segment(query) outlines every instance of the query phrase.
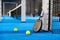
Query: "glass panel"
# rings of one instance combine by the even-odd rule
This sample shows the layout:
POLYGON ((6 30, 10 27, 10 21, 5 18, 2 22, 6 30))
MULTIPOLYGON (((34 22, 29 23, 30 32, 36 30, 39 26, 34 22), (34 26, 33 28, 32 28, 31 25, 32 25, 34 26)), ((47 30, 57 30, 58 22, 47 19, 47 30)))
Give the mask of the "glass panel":
POLYGON ((52 25, 53 33, 60 33, 60 0, 53 0, 53 14, 52 21, 52 25))

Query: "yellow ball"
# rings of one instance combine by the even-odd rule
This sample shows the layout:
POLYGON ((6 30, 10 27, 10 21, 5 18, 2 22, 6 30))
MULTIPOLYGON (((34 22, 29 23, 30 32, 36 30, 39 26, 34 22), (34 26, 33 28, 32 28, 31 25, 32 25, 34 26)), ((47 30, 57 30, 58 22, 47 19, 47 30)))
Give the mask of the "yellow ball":
POLYGON ((28 29, 26 32, 27 35, 30 35, 30 31, 28 29))
POLYGON ((18 30, 18 28, 14 28, 14 32, 17 32, 18 30))

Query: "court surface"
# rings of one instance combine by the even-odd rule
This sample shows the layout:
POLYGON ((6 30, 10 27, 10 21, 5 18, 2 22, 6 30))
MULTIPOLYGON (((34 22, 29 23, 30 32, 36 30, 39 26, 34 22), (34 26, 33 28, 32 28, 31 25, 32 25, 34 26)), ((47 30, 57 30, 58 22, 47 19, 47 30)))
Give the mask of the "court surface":
POLYGON ((43 31, 36 33, 35 32, 34 34, 33 27, 36 21, 39 17, 28 17, 27 15, 26 19, 26 22, 22 23, 24 22, 21 22, 20 18, 18 21, 18 19, 6 16, 3 16, 2 18, 2 22, 0 22, 0 40, 60 40, 60 26, 59 17, 53 17, 52 20, 52 32, 41 32, 43 31), (32 32, 30 33, 32 34, 28 35, 25 34, 26 30, 30 30, 32 32), (14 32, 13 30, 14 28, 18 28, 18 32, 14 32))

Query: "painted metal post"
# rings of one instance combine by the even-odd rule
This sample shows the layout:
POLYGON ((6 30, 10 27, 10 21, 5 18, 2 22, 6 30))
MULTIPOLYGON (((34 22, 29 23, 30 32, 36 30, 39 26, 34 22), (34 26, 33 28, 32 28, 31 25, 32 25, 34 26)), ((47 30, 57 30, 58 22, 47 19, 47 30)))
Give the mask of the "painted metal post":
POLYGON ((50 16, 50 30, 52 30, 52 19, 53 7, 53 0, 51 0, 51 5, 50 16))
POLYGON ((48 23, 49 19, 48 21, 49 15, 49 0, 42 0, 42 11, 41 16, 44 16, 41 18, 42 22, 43 26, 42 25, 42 30, 48 31, 48 23))
POLYGON ((1 18, 2 14, 2 6, 1 8, 2 4, 2 0, 0 0, 0 23, 2 20, 2 16, 1 18))
POLYGON ((22 5, 21 10, 21 21, 24 22, 26 21, 26 0, 21 0, 21 5, 22 3, 21 7, 22 5))

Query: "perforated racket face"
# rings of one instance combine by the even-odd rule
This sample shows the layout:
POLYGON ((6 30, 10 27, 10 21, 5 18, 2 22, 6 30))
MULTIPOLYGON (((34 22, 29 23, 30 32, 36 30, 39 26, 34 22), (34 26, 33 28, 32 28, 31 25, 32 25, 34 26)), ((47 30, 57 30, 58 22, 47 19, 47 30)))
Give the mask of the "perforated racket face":
POLYGON ((34 32, 38 32, 41 28, 42 22, 41 20, 37 20, 37 21, 34 26, 34 32))

